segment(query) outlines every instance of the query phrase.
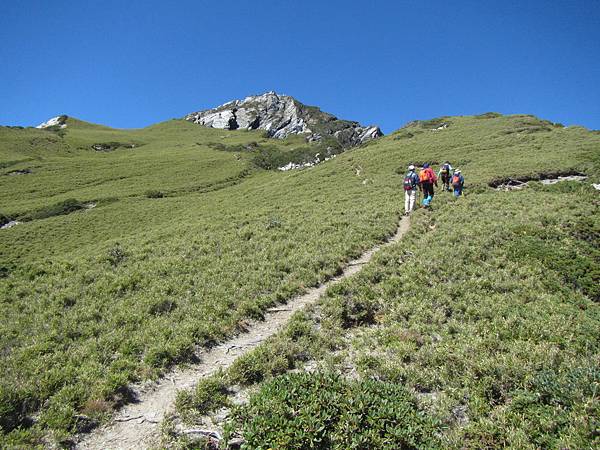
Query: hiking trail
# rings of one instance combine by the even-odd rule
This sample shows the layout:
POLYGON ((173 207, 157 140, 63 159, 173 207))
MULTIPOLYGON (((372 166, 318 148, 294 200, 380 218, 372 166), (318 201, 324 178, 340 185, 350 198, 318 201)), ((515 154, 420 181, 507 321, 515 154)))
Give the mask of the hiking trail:
POLYGON ((227 369, 235 359, 254 349, 269 337, 281 330, 295 312, 316 301, 331 286, 359 272, 381 248, 399 241, 408 231, 410 224, 410 218, 406 216, 401 219, 394 235, 384 242, 369 249, 358 258, 347 263, 340 275, 291 299, 287 303, 279 305, 268 310, 263 321, 256 321, 249 324, 246 331, 212 348, 201 350, 198 355, 199 362, 174 370, 149 387, 131 386, 137 395, 137 401, 126 405, 116 412, 110 423, 96 429, 88 434, 80 434, 75 448, 88 450, 93 449, 146 449, 159 444, 160 434, 160 425, 168 412, 173 411, 175 399, 178 391, 193 388, 201 378, 208 376, 220 369, 227 369))

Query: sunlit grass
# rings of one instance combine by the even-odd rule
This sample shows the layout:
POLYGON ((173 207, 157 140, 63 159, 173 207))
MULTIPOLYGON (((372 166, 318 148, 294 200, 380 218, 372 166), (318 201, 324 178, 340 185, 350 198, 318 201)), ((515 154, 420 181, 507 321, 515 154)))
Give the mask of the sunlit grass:
MULTIPOLYGON (((213 131, 183 121, 171 121, 141 130, 115 130, 73 120, 62 137, 52 131, 0 128, 0 172, 31 167, 31 175, 0 176, 0 211, 8 217, 32 219, 0 233, 0 425, 8 442, 34 442, 38 432, 53 429, 59 439, 81 427, 81 415, 100 419, 128 396, 125 388, 130 382, 156 377, 168 366, 190 359, 196 347, 224 339, 237 331, 248 317, 259 318, 266 309, 332 276, 346 262, 391 233, 403 208, 402 177, 398 175, 409 162, 450 160, 466 177, 466 197, 452 211, 448 197, 437 196, 431 220, 444 222, 447 235, 426 234, 427 228, 417 224, 433 253, 446 252, 443 265, 437 257, 412 263, 413 270, 445 271, 454 249, 468 251, 457 260, 474 265, 467 257, 478 245, 492 245, 491 255, 507 258, 508 251, 528 249, 536 255, 534 261, 546 260, 545 239, 535 234, 525 245, 494 251, 493 242, 480 242, 468 233, 482 233, 486 237, 497 230, 486 228, 495 213, 502 210, 504 231, 509 224, 532 221, 520 211, 532 203, 538 210, 562 198, 563 209, 585 208, 577 203, 578 193, 532 192, 520 196, 512 193, 486 194, 488 182, 499 176, 524 175, 558 169, 575 169, 593 175, 597 167, 600 137, 582 129, 553 127, 548 131, 505 133, 511 130, 541 126, 535 122, 524 126, 522 117, 450 118, 447 130, 433 131, 417 123, 399 133, 411 130, 413 137, 396 139, 396 133, 309 170, 284 173, 260 170, 252 163, 254 144, 275 146, 285 152, 306 145, 299 140, 268 142, 258 133, 213 131), (81 204, 96 203, 96 207, 43 218, 34 213, 54 210, 58 204, 72 198, 81 204), (91 147, 97 143, 135 144, 100 153, 91 147), (213 144, 224 142, 247 150, 229 151, 213 144), (31 418, 35 413, 38 423, 31 428, 31 418)), ((548 247, 559 268, 568 267, 558 280, 584 293, 594 281, 584 276, 590 263, 584 256, 564 253, 561 246, 548 247)), ((365 290, 380 284, 377 277, 363 282, 365 290)), ((416 278, 410 288, 416 290, 427 278, 416 278)), ((558 221, 551 209, 542 213, 558 221)), ((363 322, 353 319, 346 326, 352 327, 363 322)))

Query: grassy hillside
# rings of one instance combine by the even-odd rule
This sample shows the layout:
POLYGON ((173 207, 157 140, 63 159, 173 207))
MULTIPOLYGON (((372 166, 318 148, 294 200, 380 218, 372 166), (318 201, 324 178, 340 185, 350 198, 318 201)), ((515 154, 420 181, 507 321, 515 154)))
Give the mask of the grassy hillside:
MULTIPOLYGON (((402 153, 406 161, 443 160, 455 148, 450 160, 462 167, 472 181, 467 196, 456 201, 448 194, 438 194, 434 211, 419 210, 413 218, 412 229, 404 240, 377 255, 373 263, 356 277, 332 288, 316 307, 295 316, 288 328, 252 353, 239 359, 228 371, 201 382, 196 390, 178 396, 178 415, 191 426, 205 426, 206 414, 230 405, 241 386, 251 394, 246 406, 232 408, 230 418, 223 424, 227 436, 242 436, 251 449, 257 445, 279 448, 581 448, 598 446, 600 333, 599 283, 600 279, 600 223, 598 193, 587 183, 569 182, 547 187, 537 183, 522 191, 500 192, 485 188, 489 180, 506 177, 537 177, 542 173, 581 171, 597 175, 600 148, 596 137, 582 130, 556 127, 535 137, 533 150, 519 143, 527 137, 506 132, 521 127, 522 117, 495 118, 444 118, 458 128, 427 132, 440 121, 413 124, 372 147, 402 153), (498 161, 493 155, 500 150, 507 157, 498 161), (498 146, 498 130, 502 131, 503 146, 498 146), (548 155, 537 152, 538 144, 548 155)), ((167 441, 186 447, 186 440, 171 433, 167 422, 167 441)))
MULTIPOLYGON (((375 278, 365 275, 356 280, 388 309, 344 311, 345 301, 322 316, 332 323, 326 341, 340 352, 353 347, 354 338, 340 339, 364 328, 365 336, 376 332, 372 316, 386 326, 411 330, 396 311, 412 311, 414 301, 427 313, 415 319, 433 327, 422 336, 449 333, 437 319, 439 305, 429 308, 420 300, 433 297, 450 272, 462 288, 460 297, 443 299, 450 309, 476 308, 466 322, 481 334, 498 311, 488 303, 471 306, 478 285, 492 290, 494 270, 484 270, 475 255, 485 254, 492 269, 503 261, 510 269, 524 259, 524 273, 542 274, 544 278, 525 277, 523 289, 530 293, 547 292, 551 327, 535 341, 524 336, 521 340, 548 346, 561 335, 554 323, 576 302, 581 326, 568 328, 572 334, 557 351, 558 357, 586 370, 582 361, 598 357, 598 342, 589 338, 597 324, 598 305, 592 302, 597 266, 597 214, 590 214, 596 193, 579 185, 505 193, 493 191, 486 185, 494 179, 559 171, 597 174, 600 157, 600 136, 580 128, 563 128, 528 116, 443 118, 450 126, 437 132, 437 121, 415 123, 363 148, 354 149, 309 170, 283 173, 261 169, 273 161, 307 151, 302 142, 265 140, 259 133, 213 130, 176 120, 140 130, 114 130, 69 120, 66 130, 0 129, 0 165, 2 173, 30 169, 31 173, 1 177, 0 210, 8 217, 28 221, 0 232, 0 327, 0 422, 4 444, 34 443, 49 430, 60 440, 128 399, 127 383, 158 376, 165 367, 192 358, 194 347, 226 338, 269 307, 335 274, 343 263, 391 233, 402 209, 401 173, 409 162, 450 160, 466 174, 468 196, 454 203, 438 195, 433 212, 419 212, 410 240, 388 251, 388 268, 375 278), (547 259, 556 260, 550 271, 566 272, 558 294, 544 284, 546 279, 561 280, 540 269, 547 259), (516 245, 519 225, 531 234, 530 248, 516 245), (585 220, 568 228, 570 214, 560 214, 563 209, 577 211, 585 220), (438 255, 403 264, 402 253, 438 255), (450 250, 458 251, 461 270, 449 270, 450 250), (546 237, 542 214, 557 231, 546 237), (508 262, 507 245, 523 258, 508 262), (350 317, 350 327, 336 322, 338 315, 350 317), (399 279, 408 268, 422 272, 399 279), (94 209, 69 207, 97 203, 94 209), (454 224, 455 216, 463 217, 464 226, 454 224), (575 247, 567 246, 568 239, 578 239, 575 247), (501 222, 492 218, 500 210, 501 222)), ((415 379, 403 373, 383 378, 381 373, 365 372, 357 385, 346 385, 345 379, 320 381, 339 390, 377 396, 403 389, 398 407, 423 417, 423 429, 437 426, 441 414, 427 412, 415 401, 415 379), (369 378, 385 380, 385 386, 367 384, 369 378)), ((428 379, 425 389, 441 389, 454 400, 465 376, 448 372, 439 359, 410 369, 428 379)), ((511 284, 513 291, 496 291, 493 304, 501 310, 542 320, 524 307, 523 292, 511 284)), ((480 362, 468 358, 473 346, 465 337, 451 361, 487 365, 498 350, 486 349, 480 362)), ((382 352, 404 345, 405 353, 386 359, 403 367, 414 346, 409 343, 377 343, 382 352)), ((512 358, 523 374, 535 376, 528 347, 512 358)), ((314 379, 273 381, 300 384, 311 390, 314 379)), ((490 407, 481 403, 481 417, 489 419, 490 407)), ((489 369, 490 382, 501 376, 501 370, 489 369)), ((464 319, 459 313, 454 326, 461 329, 464 319)), ((445 438, 456 443, 460 432, 445 438)), ((576 398, 590 399, 587 390, 576 398)), ((366 351, 356 342, 356 354, 366 351)), ((337 371, 334 360, 326 369, 337 371)), ((525 326, 537 330, 537 321, 525 326)))
POLYGON ((229 433, 242 435, 251 449, 259 445, 274 448, 593 448, 598 446, 600 369, 600 315, 599 298, 600 260, 597 194, 575 184, 513 193, 483 193, 452 202, 445 199, 435 213, 420 211, 413 218, 412 230, 402 242, 381 252, 370 266, 354 278, 335 287, 309 312, 297 315, 285 331, 249 355, 240 358, 228 372, 201 384, 195 392, 179 395, 179 413, 192 424, 202 415, 227 403, 227 395, 214 405, 201 402, 211 384, 226 394, 232 385, 245 386, 253 393, 247 406, 234 408, 228 425, 229 433), (315 371, 309 375, 301 374, 304 367, 315 371))
POLYGON ((2 145, 2 175, 17 170, 30 170, 31 174, 0 177, 1 189, 0 200, 5 214, 16 215, 72 198, 84 201, 96 201, 108 198, 142 196, 146 191, 155 190, 166 193, 201 190, 240 175, 245 167, 244 163, 236 159, 234 154, 213 150, 205 145, 213 141, 235 143, 244 142, 246 138, 233 134, 222 140, 220 133, 181 121, 171 121, 140 130, 117 130, 101 127, 93 127, 70 118, 67 128, 56 132, 33 129, 24 130, 0 128, 0 141, 2 145))

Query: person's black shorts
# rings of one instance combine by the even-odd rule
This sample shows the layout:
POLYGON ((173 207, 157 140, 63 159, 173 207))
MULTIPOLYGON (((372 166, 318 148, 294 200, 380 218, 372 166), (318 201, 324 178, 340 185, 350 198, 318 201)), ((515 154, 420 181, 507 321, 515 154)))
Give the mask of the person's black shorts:
POLYGON ((422 186, 424 197, 426 197, 430 195, 433 196, 434 194, 433 183, 422 183, 422 186))

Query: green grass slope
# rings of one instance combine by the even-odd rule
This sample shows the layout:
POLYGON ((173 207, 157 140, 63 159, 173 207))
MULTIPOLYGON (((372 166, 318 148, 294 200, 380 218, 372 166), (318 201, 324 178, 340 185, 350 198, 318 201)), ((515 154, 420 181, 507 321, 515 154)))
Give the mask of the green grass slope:
POLYGON ((220 133, 181 121, 172 121, 139 130, 118 130, 102 127, 95 127, 73 119, 68 119, 66 128, 55 132, 44 130, 30 129, 20 130, 0 128, 0 141, 3 145, 0 154, 3 174, 16 170, 31 170, 30 175, 0 176, 0 203, 6 215, 17 215, 72 198, 84 201, 96 201, 108 198, 141 196, 147 191, 154 190, 166 193, 201 190, 229 179, 238 178, 246 166, 231 153, 215 151, 204 144, 214 141, 240 142, 240 136, 233 134, 222 140, 220 133))
MULTIPOLYGON (((373 146, 380 151, 369 155, 369 164, 398 152, 406 161, 449 160, 461 166, 472 182, 465 197, 455 201, 450 194, 438 193, 434 211, 417 211, 406 239, 380 253, 361 274, 332 288, 314 309, 296 315, 286 330, 234 364, 228 371, 202 382, 195 391, 179 395, 178 414, 193 427, 200 416, 230 403, 226 395, 234 395, 233 385, 247 385, 253 393, 247 405, 234 408, 225 426, 226 436, 242 435, 249 447, 330 448, 592 448, 598 445, 600 371, 600 290, 600 222, 598 193, 588 183, 569 182, 550 186, 535 184, 522 191, 498 192, 486 187, 489 181, 505 177, 537 177, 543 172, 583 171, 597 175, 600 148, 596 136, 578 128, 565 130, 557 126, 536 137, 545 153, 520 143, 526 137, 508 131, 521 128, 522 116, 488 118, 446 118, 456 129, 427 131, 440 121, 414 124, 373 146), (296 373, 311 366, 314 374, 296 373), (507 156, 499 161, 495 157, 497 151, 507 156), (503 146, 497 144, 499 129, 503 146), (409 132, 411 137, 395 138, 409 132)), ((175 435, 166 435, 172 446, 175 435)))
MULTIPOLYGON (((580 128, 564 128, 527 116, 444 118, 449 128, 433 132, 436 122, 419 122, 362 148, 354 149, 309 170, 282 173, 262 169, 313 150, 298 140, 271 141, 254 132, 223 132, 175 120, 140 130, 114 130, 69 119, 66 130, 0 129, 0 212, 26 222, 0 232, 0 355, 0 423, 3 445, 35 445, 49 431, 59 440, 97 420, 128 399, 127 383, 158 376, 167 366, 191 359, 195 347, 220 340, 243 328, 246 319, 260 317, 266 309, 337 273, 342 264, 391 233, 403 208, 402 173, 408 162, 450 159, 466 176, 469 196, 456 203, 437 197, 435 212, 420 215, 424 232, 412 231, 415 238, 430 239, 418 244, 435 254, 449 249, 448 242, 464 245, 471 251, 490 242, 460 238, 471 229, 488 239, 488 211, 503 210, 505 225, 528 223, 536 234, 539 227, 528 219, 530 201, 562 229, 561 214, 555 212, 555 198, 566 208, 584 208, 596 200, 588 187, 571 186, 572 192, 529 191, 522 194, 493 192, 486 185, 496 178, 529 176, 558 171, 598 172, 600 136, 580 128), (444 238, 426 230, 437 223, 437 214, 446 225, 444 238), (468 220, 466 227, 452 226, 453 208, 468 220), (7 172, 26 169, 32 173, 10 176, 7 172), (75 207, 96 202, 94 209, 75 207)), ((582 315, 597 314, 597 304, 590 303, 597 259, 575 259, 560 246, 546 247, 546 242, 564 242, 566 234, 536 236, 530 244, 539 264, 547 259, 544 252, 550 251, 562 271, 561 261, 574 261, 575 282, 567 277, 567 293, 585 304, 582 315)), ((355 386, 338 379, 335 389, 371 395, 394 391, 405 377, 388 378, 394 386, 355 386)), ((445 262, 432 257, 428 266, 415 262, 412 268, 443 273, 445 262)), ((398 407, 417 409, 408 389, 398 407)), ((404 304, 406 296, 390 293, 388 304, 404 304)), ((597 355, 597 342, 592 341, 583 355, 597 355)), ((436 417, 425 416, 422 430, 434 426, 436 417)), ((574 228, 597 227, 597 213, 586 226, 577 223, 574 228)), ((381 281, 366 279, 364 289, 374 289, 381 281)), ((480 266, 461 256, 468 268, 480 266)), ((407 270, 397 259, 394 270, 407 270)), ((499 294, 496 299, 501 304, 509 298, 499 294)), ((449 375, 442 382, 459 383, 449 375)))

